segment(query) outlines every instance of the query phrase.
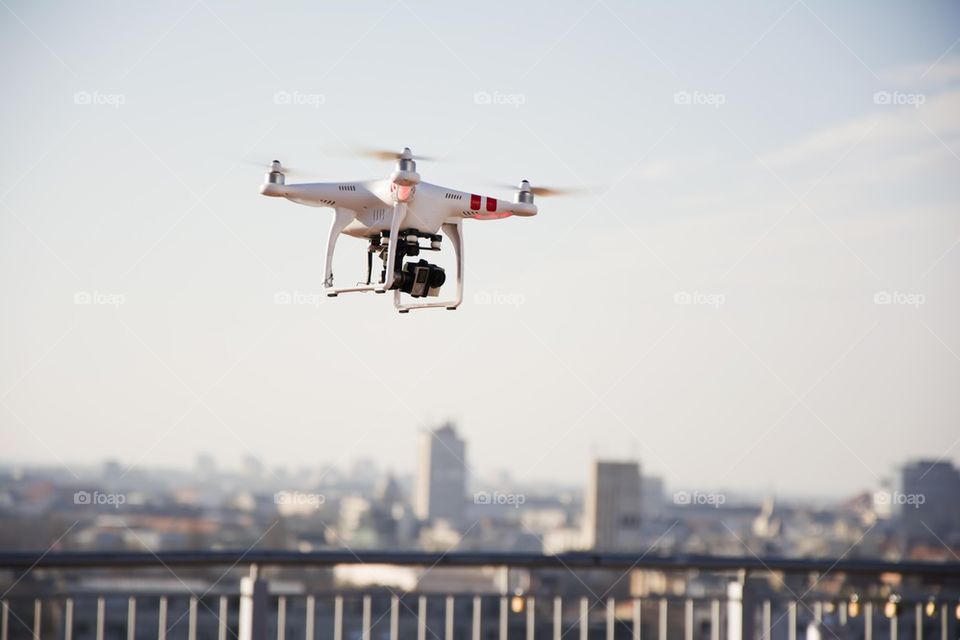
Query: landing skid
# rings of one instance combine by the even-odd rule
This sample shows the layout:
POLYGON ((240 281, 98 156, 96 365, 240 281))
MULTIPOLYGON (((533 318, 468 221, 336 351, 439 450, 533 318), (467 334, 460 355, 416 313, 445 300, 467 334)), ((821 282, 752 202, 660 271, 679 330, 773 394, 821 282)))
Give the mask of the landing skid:
POLYGON ((330 287, 325 287, 327 297, 336 297, 340 294, 345 293, 363 292, 386 293, 386 290, 383 284, 377 284, 375 285, 360 285, 353 287, 344 287, 340 288, 330 287))
POLYGON ((444 307, 448 310, 456 310, 462 302, 463 296, 463 286, 464 256, 462 236, 462 221, 458 219, 454 222, 447 222, 442 225, 442 231, 450 239, 455 251, 457 266, 456 284, 457 288, 456 296, 453 300, 419 303, 409 303, 405 304, 401 302, 402 293, 398 290, 394 290, 394 306, 401 313, 407 313, 412 310, 444 307))
MULTIPOLYGON (((393 287, 395 275, 393 269, 387 269, 386 282, 375 284, 358 285, 351 287, 333 287, 332 261, 336 243, 341 233, 354 217, 347 210, 337 209, 337 214, 330 228, 325 263, 324 286, 327 297, 336 297, 341 294, 363 292, 385 293, 393 287)), ((456 284, 457 290, 455 299, 432 302, 402 303, 402 292, 398 289, 394 289, 394 307, 401 313, 408 313, 412 310, 444 307, 448 310, 456 310, 462 302, 463 294, 464 253, 462 235, 462 220, 457 219, 442 224, 442 231, 450 240, 453 245, 457 264, 456 284)), ((391 228, 390 242, 386 264, 391 265, 395 264, 397 241, 403 220, 406 216, 406 204, 399 203, 394 207, 391 228)))

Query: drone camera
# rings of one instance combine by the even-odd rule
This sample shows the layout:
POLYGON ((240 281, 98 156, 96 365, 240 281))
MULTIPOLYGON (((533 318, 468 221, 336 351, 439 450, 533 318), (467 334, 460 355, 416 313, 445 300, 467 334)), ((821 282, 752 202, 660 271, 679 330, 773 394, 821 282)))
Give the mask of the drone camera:
POLYGON ((434 297, 438 296, 440 290, 446 279, 444 268, 428 263, 425 259, 417 262, 408 262, 404 267, 401 280, 400 290, 415 298, 430 296, 434 297))

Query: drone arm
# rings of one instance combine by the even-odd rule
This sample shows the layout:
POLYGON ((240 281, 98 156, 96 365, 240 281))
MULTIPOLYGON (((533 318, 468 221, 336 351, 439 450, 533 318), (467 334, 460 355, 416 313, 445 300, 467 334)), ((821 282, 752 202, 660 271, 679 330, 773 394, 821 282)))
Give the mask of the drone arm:
POLYGON ((455 216, 466 219, 489 220, 497 220, 513 216, 529 217, 537 214, 537 206, 531 202, 516 202, 473 194, 464 194, 465 203, 456 207, 455 216))
POLYGON ((267 182, 261 185, 260 193, 266 196, 275 197, 282 197, 299 204, 316 207, 347 207, 357 209, 365 205, 377 204, 381 202, 373 196, 363 183, 322 183, 280 184, 267 182))
POLYGON ((333 275, 332 270, 333 256, 337 240, 342 231, 354 220, 355 216, 354 212, 348 209, 340 208, 336 208, 336 214, 331 224, 328 239, 325 260, 325 269, 323 287, 333 287, 333 275))

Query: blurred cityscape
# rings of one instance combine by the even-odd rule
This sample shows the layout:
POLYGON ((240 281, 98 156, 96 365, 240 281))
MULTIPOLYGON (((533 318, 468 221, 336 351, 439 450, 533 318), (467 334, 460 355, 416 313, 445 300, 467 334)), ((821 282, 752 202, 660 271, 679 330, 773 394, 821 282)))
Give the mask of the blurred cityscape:
POLYGON ((328 548, 447 551, 518 551, 550 554, 578 550, 734 556, 833 557, 954 561, 960 552, 960 473, 951 462, 940 460, 904 460, 902 467, 890 471, 890 483, 830 501, 787 500, 775 495, 761 498, 731 494, 714 487, 675 487, 672 479, 646 474, 641 460, 595 460, 591 468, 572 469, 570 486, 521 481, 504 472, 495 478, 471 477, 466 463, 468 446, 451 423, 421 432, 414 475, 396 474, 362 458, 347 467, 269 468, 253 456, 228 469, 210 455, 199 455, 190 469, 127 467, 123 461, 106 461, 98 468, 73 469, 5 464, 0 469, 0 550, 115 550, 140 551, 242 549, 324 550, 328 548))

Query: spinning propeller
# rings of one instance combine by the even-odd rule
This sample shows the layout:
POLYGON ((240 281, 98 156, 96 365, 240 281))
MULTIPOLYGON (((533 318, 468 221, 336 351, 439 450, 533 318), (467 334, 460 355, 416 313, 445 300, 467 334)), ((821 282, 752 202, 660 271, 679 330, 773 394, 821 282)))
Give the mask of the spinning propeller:
MULTIPOLYGON (((416 161, 420 160, 431 161, 437 158, 413 154, 409 148, 405 147, 402 151, 398 151, 375 148, 360 148, 352 149, 342 155, 371 158, 384 161, 393 160, 400 161, 411 160, 416 161)), ((290 167, 280 164, 279 160, 267 161, 259 159, 244 160, 245 163, 264 168, 268 171, 278 171, 288 175, 313 176, 317 175, 321 172, 310 171, 299 167, 290 167)))
POLYGON ((268 171, 278 171, 288 175, 311 176, 316 176, 319 172, 310 171, 301 167, 291 167, 281 164, 279 160, 266 161, 256 159, 252 160, 243 160, 245 164, 256 166, 268 171))
POLYGON ((369 148, 361 148, 352 152, 356 155, 381 160, 403 160, 432 161, 437 158, 413 154, 408 147, 404 147, 403 151, 399 152, 393 150, 369 148))
POLYGON ((504 189, 517 190, 521 192, 528 192, 539 197, 557 197, 582 194, 592 192, 591 188, 568 188, 548 187, 542 186, 532 187, 528 180, 522 180, 519 186, 502 183, 496 183, 495 187, 504 189))

